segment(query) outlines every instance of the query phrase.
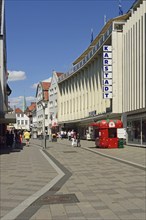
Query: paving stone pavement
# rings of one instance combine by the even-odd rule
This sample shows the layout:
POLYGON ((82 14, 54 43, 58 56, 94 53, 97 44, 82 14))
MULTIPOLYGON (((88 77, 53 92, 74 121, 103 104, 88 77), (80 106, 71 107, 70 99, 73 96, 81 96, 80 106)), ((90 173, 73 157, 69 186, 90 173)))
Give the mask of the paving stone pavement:
POLYGON ((80 220, 84 219, 91 220, 117 219, 126 220, 146 220, 146 172, 145 167, 146 163, 146 149, 126 146, 122 149, 100 149, 94 148, 94 142, 86 141, 81 141, 82 148, 72 147, 68 140, 59 140, 56 142, 51 142, 47 141, 47 148, 42 152, 41 140, 31 140, 31 147, 25 147, 19 152, 15 151, 8 154, 4 154, 0 155, 0 181, 1 185, 0 192, 0 215, 2 220, 9 220, 17 219, 26 220, 30 219, 47 220, 80 220))

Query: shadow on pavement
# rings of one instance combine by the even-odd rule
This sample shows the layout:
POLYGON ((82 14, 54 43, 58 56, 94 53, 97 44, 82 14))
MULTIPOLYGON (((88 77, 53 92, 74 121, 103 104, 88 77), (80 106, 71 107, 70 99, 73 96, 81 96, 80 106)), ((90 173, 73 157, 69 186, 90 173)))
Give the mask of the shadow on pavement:
POLYGON ((24 149, 22 148, 26 145, 24 143, 20 144, 22 145, 16 146, 14 148, 6 147, 8 146, 2 147, 0 147, 0 155, 4 154, 8 154, 16 152, 19 152, 24 149))

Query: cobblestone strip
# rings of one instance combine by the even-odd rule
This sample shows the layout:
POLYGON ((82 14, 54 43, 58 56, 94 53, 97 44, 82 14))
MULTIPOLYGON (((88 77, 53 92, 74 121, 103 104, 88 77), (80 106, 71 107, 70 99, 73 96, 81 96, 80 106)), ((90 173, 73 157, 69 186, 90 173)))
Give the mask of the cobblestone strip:
MULTIPOLYGON (((52 187, 48 188, 48 190, 37 198, 37 199, 30 204, 30 206, 26 206, 28 207, 16 218, 14 219, 16 220, 27 220, 31 218, 42 206, 43 208, 44 202, 43 203, 44 198, 45 198, 51 195, 54 195, 57 191, 61 190, 60 189, 65 183, 71 175, 72 175, 70 171, 69 171, 61 164, 50 154, 46 151, 44 149, 44 154, 47 160, 49 160, 53 167, 56 168, 56 172, 58 170, 59 172, 63 174, 61 178, 57 181, 55 182, 57 183, 52 184, 52 187)), ((43 220, 42 216, 40 219, 43 220)), ((48 220, 50 219, 48 218, 47 218, 48 220)))
POLYGON ((44 194, 50 189, 65 175, 63 171, 47 156, 46 155, 41 149, 40 151, 43 155, 53 167, 56 171, 57 171, 58 175, 46 185, 41 189, 37 192, 33 194, 33 195, 29 197, 24 201, 21 203, 15 208, 3 217, 2 216, 1 220, 12 220, 16 219, 18 215, 19 215, 35 201, 44 194))

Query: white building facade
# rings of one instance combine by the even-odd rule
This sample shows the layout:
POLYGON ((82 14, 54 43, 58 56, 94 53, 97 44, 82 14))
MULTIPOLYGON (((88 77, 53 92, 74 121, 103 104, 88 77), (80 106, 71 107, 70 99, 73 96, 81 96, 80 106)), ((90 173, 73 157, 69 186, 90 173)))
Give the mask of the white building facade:
POLYGON ((120 68, 122 57, 122 43, 121 45, 122 37, 122 33, 123 21, 128 16, 126 15, 110 20, 103 28, 100 33, 95 39, 92 43, 82 55, 73 63, 73 68, 70 73, 65 74, 59 78, 59 91, 58 104, 59 106, 58 119, 61 126, 64 126, 70 129, 80 130, 82 138, 86 135, 86 131, 88 128, 90 123, 103 119, 120 119, 122 112, 122 98, 120 99, 122 96, 122 68, 120 68), (104 58, 107 58, 107 54, 110 60, 108 65, 104 64, 104 58), (119 48, 117 48, 117 42, 119 42, 119 48), (107 95, 106 86, 109 90, 107 95), (118 28, 120 23, 120 29, 118 28), (109 51, 106 51, 107 47, 109 51), (109 76, 106 78, 107 74, 109 76))
POLYGON ((37 87, 36 98, 36 109, 37 125, 37 134, 38 136, 43 134, 45 128, 45 132, 48 136, 49 132, 49 106, 48 91, 50 86, 50 82, 40 82, 37 87))
MULTIPOLYGON (((144 132, 145 124, 146 103, 145 98, 146 91, 145 84, 145 77, 146 73, 145 66, 145 52, 146 42, 145 44, 146 10, 145 1, 138 0, 126 14, 112 19, 108 21, 99 34, 83 54, 77 58, 73 64, 73 68, 67 73, 59 77, 58 86, 59 84, 58 103, 58 119, 60 126, 65 127, 68 129, 73 129, 80 130, 81 135, 83 137, 90 123, 103 119, 121 119, 123 122, 129 136, 127 125, 127 118, 132 116, 134 111, 139 112, 141 119, 140 141, 137 145, 144 146, 146 145, 142 141, 142 136, 144 140, 146 135, 144 132), (138 45, 134 47, 139 38, 141 38, 138 45), (135 57, 132 59, 133 50, 135 50, 135 57), (138 57, 142 58, 138 62, 138 57), (137 90, 139 95, 135 95, 137 90), (139 79, 139 85, 136 79, 139 79), (136 91, 135 92, 134 86, 136 86, 136 91), (133 102, 134 99, 138 101, 133 102), (136 68, 139 70, 137 73, 136 68)), ((133 141, 137 144, 136 140, 133 141)))
POLYGON ((62 73, 54 71, 53 71, 51 83, 49 90, 49 116, 50 114, 49 121, 49 126, 51 130, 51 133, 58 132, 59 129, 58 124, 58 77, 62 75, 62 73))
POLYGON ((126 114, 124 114, 125 123, 125 127, 127 127, 127 144, 146 146, 146 1, 136 1, 131 10, 131 17, 127 21, 123 28, 123 46, 122 44, 123 52, 123 107, 122 111, 126 114))
POLYGON ((16 113, 16 123, 14 124, 14 128, 18 130, 30 130, 30 121, 28 116, 22 112, 23 113, 16 113))

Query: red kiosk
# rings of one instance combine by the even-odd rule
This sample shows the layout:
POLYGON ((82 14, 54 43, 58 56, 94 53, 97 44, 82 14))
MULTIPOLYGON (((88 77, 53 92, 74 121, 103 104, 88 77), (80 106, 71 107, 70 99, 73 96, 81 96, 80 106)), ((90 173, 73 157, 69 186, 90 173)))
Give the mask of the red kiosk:
POLYGON ((119 128, 123 128, 123 124, 121 120, 101 120, 103 121, 98 121, 95 126, 96 126, 98 131, 97 134, 98 134, 96 140, 95 139, 95 144, 97 147, 106 148, 118 148, 119 146, 119 138, 117 136, 117 129, 119 128))

